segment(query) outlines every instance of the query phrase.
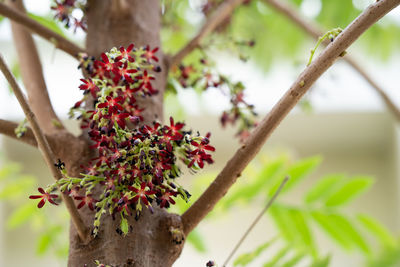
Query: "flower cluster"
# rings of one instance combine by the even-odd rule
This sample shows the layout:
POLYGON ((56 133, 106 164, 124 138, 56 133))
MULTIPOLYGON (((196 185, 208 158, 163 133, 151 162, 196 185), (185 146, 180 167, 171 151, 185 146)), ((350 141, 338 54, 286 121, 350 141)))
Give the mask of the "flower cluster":
POLYGON ((138 219, 144 207, 152 211, 155 204, 162 208, 167 208, 175 203, 174 197, 180 196, 187 201, 190 195, 187 191, 177 184, 176 179, 181 173, 179 162, 193 172, 204 167, 205 163, 210 164, 214 162, 209 152, 216 150, 209 143, 210 133, 205 136, 193 135, 190 131, 184 130, 184 123, 176 122, 171 116, 166 126, 154 121, 151 125, 143 124, 141 113, 144 109, 137 105, 137 99, 149 97, 157 93, 151 82, 155 79, 149 72, 161 70, 152 63, 159 61, 155 55, 157 48, 151 50, 148 46, 135 49, 133 43, 126 48, 113 49, 109 52, 101 54, 101 60, 85 60, 82 65, 89 73, 91 77, 82 80, 80 88, 83 92, 83 98, 75 104, 71 111, 71 115, 79 114, 78 118, 82 119, 82 127, 86 129, 92 142, 91 148, 97 150, 97 155, 85 166, 81 167, 85 170, 80 178, 69 177, 62 164, 57 163, 64 177, 48 188, 48 193, 57 188, 79 201, 77 209, 87 206, 91 210, 96 210, 93 234, 97 235, 102 214, 108 212, 114 217, 121 215, 121 222, 120 231, 125 234, 130 230, 127 224, 126 216, 134 216, 138 219), (96 199, 92 192, 94 188, 100 186, 103 191, 96 199), (88 105, 90 98, 94 99, 93 109, 82 105, 88 105), (86 194, 81 194, 83 188, 86 194))
POLYGON ((214 71, 210 66, 209 60, 202 58, 200 60, 201 70, 193 65, 185 65, 181 64, 178 69, 177 67, 173 74, 183 88, 198 88, 204 91, 213 88, 220 90, 223 95, 227 95, 230 99, 231 108, 223 112, 220 119, 222 126, 224 127, 229 124, 235 125, 239 123, 237 135, 242 143, 248 137, 251 129, 257 125, 256 120, 257 113, 254 110, 254 106, 245 101, 244 96, 245 86, 240 82, 232 82, 225 76, 214 71))
POLYGON ((74 32, 79 28, 86 31, 86 20, 83 14, 79 17, 75 14, 79 13, 75 11, 79 10, 84 11, 86 4, 86 0, 53 0, 53 5, 51 8, 55 13, 54 17, 63 23, 66 28, 74 27, 74 32))

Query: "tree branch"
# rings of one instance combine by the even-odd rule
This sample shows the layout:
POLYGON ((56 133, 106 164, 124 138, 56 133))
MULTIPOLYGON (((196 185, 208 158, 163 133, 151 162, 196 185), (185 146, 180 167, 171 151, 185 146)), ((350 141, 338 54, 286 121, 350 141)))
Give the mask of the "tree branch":
POLYGON ((32 32, 38 35, 54 44, 58 48, 64 51, 74 57, 78 59, 78 54, 86 52, 81 48, 75 44, 58 34, 37 22, 21 12, 17 11, 3 3, 0 3, 0 15, 8 18, 22 25, 32 32))
MULTIPOLYGON (((263 0, 265 2, 286 17, 303 30, 315 39, 317 39, 324 34, 323 28, 314 22, 308 20, 299 13, 291 4, 286 2, 283 0, 263 0)), ((396 120, 400 122, 400 111, 390 98, 384 91, 372 78, 357 62, 356 60, 349 55, 344 56, 344 60, 356 70, 376 91, 380 95, 382 99, 385 103, 387 107, 392 113, 396 120)), ((326 46, 330 42, 328 41, 322 43, 326 46)))
POLYGON ((32 146, 37 147, 37 143, 33 133, 31 129, 29 127, 23 136, 19 138, 18 138, 15 133, 15 129, 19 126, 18 125, 17 123, 1 119, 0 120, 0 133, 15 139, 19 141, 21 141, 32 146))
MULTIPOLYGON (((30 108, 20 88, 11 72, 7 66, 4 60, 2 55, 0 53, 0 69, 3 73, 12 88, 14 93, 18 100, 26 116, 26 117, 32 128, 33 133, 37 142, 38 146, 41 151, 45 161, 53 176, 57 180, 61 179, 62 175, 55 165, 56 159, 51 148, 38 123, 34 114, 30 108)), ((83 242, 88 242, 90 238, 90 234, 88 228, 84 224, 72 199, 68 196, 64 194, 61 194, 62 199, 66 205, 67 209, 70 214, 72 221, 80 237, 83 242)))
POLYGON ((298 77, 291 87, 256 128, 243 146, 236 152, 216 178, 199 198, 182 216, 185 235, 189 234, 194 228, 214 207, 217 203, 227 192, 241 174, 243 170, 256 155, 271 134, 280 123, 287 115, 314 83, 334 62, 361 34, 392 9, 400 4, 400 0, 380 0, 371 5, 359 16, 340 34, 327 47, 298 77))
POLYGON ((263 209, 248 228, 239 241, 229 255, 225 261, 222 266, 225 267, 232 257, 237 250, 251 231, 252 231, 255 226, 261 218, 266 212, 273 203, 289 179, 290 178, 286 176, 281 183, 279 187, 263 209))
POLYGON ((236 7, 244 2, 244 0, 226 0, 216 9, 208 19, 200 30, 198 34, 184 47, 175 55, 171 57, 168 63, 168 67, 170 68, 180 63, 183 59, 185 57, 191 52, 200 44, 201 40, 218 27, 233 11, 236 7))
MULTIPOLYGON (((33 39, 29 31, 21 25, 15 22, 11 21, 11 26, 13 35, 14 43, 16 47, 23 82, 28 93, 28 99, 30 106, 37 117, 40 126, 48 135, 58 129, 62 129, 64 128, 55 113, 51 104, 43 74, 42 66, 39 57, 37 49, 33 39)), ((26 13, 22 0, 11 1, 9 0, 7 4, 15 10, 18 10, 22 13, 26 13)))

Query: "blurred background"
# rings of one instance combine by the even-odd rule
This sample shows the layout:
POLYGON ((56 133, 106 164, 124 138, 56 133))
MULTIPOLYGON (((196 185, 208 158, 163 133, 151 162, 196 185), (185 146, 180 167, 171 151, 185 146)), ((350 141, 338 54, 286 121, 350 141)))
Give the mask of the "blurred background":
MULTIPOLYGON (((291 180, 286 189, 243 244, 235 256, 237 266, 318 266, 400 266, 400 241, 399 236, 400 214, 399 196, 400 184, 400 132, 398 124, 379 96, 362 77, 344 62, 339 61, 321 77, 299 105, 294 109, 273 134, 258 156, 218 206, 189 238, 181 256, 174 266, 204 266, 208 260, 215 260, 220 266, 286 174, 290 174, 291 180)), ((0 204, 0 266, 66 266, 68 246, 68 215, 62 207, 49 207, 38 211, 35 203, 28 201, 28 196, 36 192, 36 188, 51 183, 52 179, 37 150, 1 135, 0 204)), ((207 53, 215 62, 215 68, 235 82, 240 81, 246 86, 245 97, 247 102, 255 105, 255 109, 261 118, 270 110, 304 68, 309 58, 309 52, 316 42, 262 1, 253 1, 235 12, 225 33, 230 38, 255 40, 255 46, 243 52, 248 60, 220 48, 226 40, 215 37, 207 53)), ((203 191, 240 145, 233 125, 222 129, 219 122, 221 113, 229 107, 229 99, 217 90, 197 91, 176 86, 177 93, 167 93, 165 101, 165 117, 173 116, 186 122, 189 127, 202 133, 212 132, 211 142, 216 148, 214 165, 194 175, 187 172, 180 181, 193 195, 193 200, 203 191)), ((400 103, 400 11, 398 7, 360 38, 347 52, 357 60, 387 93, 396 105, 400 103)), ((57 114, 74 133, 79 134, 79 122, 68 119, 68 110, 82 96, 78 88, 81 76, 75 60, 39 38, 35 38, 38 47, 51 100, 57 114)), ((191 38, 207 17, 200 9, 207 1, 178 0, 172 3, 163 0, 165 22, 179 25, 179 33, 166 29, 163 33, 164 51, 174 53, 191 38)), ((371 1, 357 0, 296 0, 291 2, 304 17, 318 22, 328 29, 347 26, 371 1)), ((25 1, 28 11, 37 16, 54 29, 83 45, 84 34, 78 31, 76 35, 51 20, 50 1, 25 1)), ((0 77, 0 118, 21 122, 23 113, 3 77, 0 77)), ((0 51, 13 67, 14 74, 19 77, 18 65, 8 19, 0 19, 0 51)), ((172 210, 181 213, 187 208, 187 204, 179 202, 172 210)), ((233 266, 234 259, 227 266, 233 266)))

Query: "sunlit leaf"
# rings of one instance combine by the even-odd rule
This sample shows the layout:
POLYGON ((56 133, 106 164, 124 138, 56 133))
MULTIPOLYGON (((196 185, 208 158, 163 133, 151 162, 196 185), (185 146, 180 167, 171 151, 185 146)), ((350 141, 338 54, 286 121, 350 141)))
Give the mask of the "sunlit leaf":
POLYGON ((334 175, 330 175, 323 177, 309 190, 305 196, 305 202, 308 203, 312 203, 318 200, 324 199, 330 195, 330 194, 343 179, 344 181, 345 175, 335 174, 334 175))
POLYGON ((362 236, 349 220, 343 216, 336 213, 326 213, 315 211, 310 213, 315 220, 327 234, 343 248, 348 249, 356 248, 366 253, 371 253, 368 245, 362 236))
POLYGON ((188 242, 199 252, 203 253, 207 251, 207 248, 202 236, 199 232, 199 231, 195 229, 187 236, 187 242, 188 242))
POLYGON ((331 256, 330 255, 324 258, 315 260, 310 266, 311 267, 328 267, 331 259, 331 256))
POLYGON ((369 177, 356 177, 358 178, 353 178, 347 181, 342 185, 326 199, 325 205, 330 207, 342 205, 349 202, 370 188, 373 183, 373 179, 369 177))
POLYGON ((291 219, 294 223, 298 234, 297 235, 297 244, 303 249, 304 249, 308 250, 314 254, 315 254, 315 246, 312 234, 306 218, 306 214, 301 211, 297 209, 290 209, 289 212, 291 219))
POLYGON ((277 252, 275 256, 269 261, 265 263, 264 263, 263 267, 275 267, 277 263, 281 261, 290 250, 290 246, 286 246, 277 252))
POLYGON ((260 254, 272 245, 277 239, 278 238, 275 238, 261 245, 251 252, 245 253, 236 258, 233 264, 235 265, 233 266, 245 266, 250 263, 259 256, 260 256, 260 254))
MULTIPOLYGON (((289 176, 289 180, 285 186, 282 191, 282 193, 287 192, 290 190, 302 180, 315 170, 319 165, 323 159, 319 156, 315 156, 313 157, 307 158, 297 162, 288 168, 285 174, 285 175, 289 176)), ((269 192, 269 195, 272 196, 276 191, 280 185, 281 181, 278 181, 271 189, 269 192)))
POLYGON ((390 246, 388 247, 392 247, 396 246, 396 240, 386 227, 384 226, 375 219, 374 218, 367 215, 361 214, 363 215, 358 215, 357 217, 364 227, 367 229, 376 236, 385 247, 390 246))
POLYGON ((17 208, 16 209, 7 220, 7 227, 10 229, 14 229, 29 221, 35 213, 36 212, 38 212, 38 210, 35 203, 34 203, 30 201, 25 204, 17 208))
POLYGON ((291 267, 295 266, 303 259, 308 255, 304 252, 300 252, 298 253, 297 253, 290 259, 281 265, 281 267, 291 267))

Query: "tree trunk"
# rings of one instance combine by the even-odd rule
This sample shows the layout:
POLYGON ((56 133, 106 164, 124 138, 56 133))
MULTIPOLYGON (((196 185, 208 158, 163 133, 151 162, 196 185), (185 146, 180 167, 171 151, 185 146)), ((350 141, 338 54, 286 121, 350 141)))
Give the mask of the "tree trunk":
MULTIPOLYGON (((180 254, 184 243, 178 244, 175 241, 170 229, 182 229, 182 224, 179 216, 154 207, 154 215, 145 208, 137 223, 133 218, 129 218, 129 223, 132 227, 129 234, 125 237, 118 234, 116 230, 119 226, 120 221, 118 217, 114 221, 108 213, 103 215, 98 236, 87 245, 81 243, 72 225, 70 232, 70 246, 68 266, 72 267, 95 266, 94 260, 98 260, 102 263, 113 266, 138 266, 142 267, 171 266, 180 254)), ((151 48, 160 47, 160 0, 89 0, 87 13, 88 27, 86 44, 89 55, 97 57, 103 52, 110 50, 112 47, 127 46, 132 42, 137 47, 149 44, 151 48)), ((145 99, 138 99, 139 106, 146 107, 143 116, 146 124, 158 119, 162 121, 163 111, 163 93, 166 82, 166 70, 164 56, 160 50, 157 55, 163 72, 155 74, 156 78, 154 87, 159 90, 159 94, 145 99)), ((82 216, 87 225, 92 225, 94 214, 85 206, 81 211, 82 216)), ((90 151, 83 151, 83 155, 90 155, 90 151)), ((80 173, 72 173, 76 175, 80 173)))

